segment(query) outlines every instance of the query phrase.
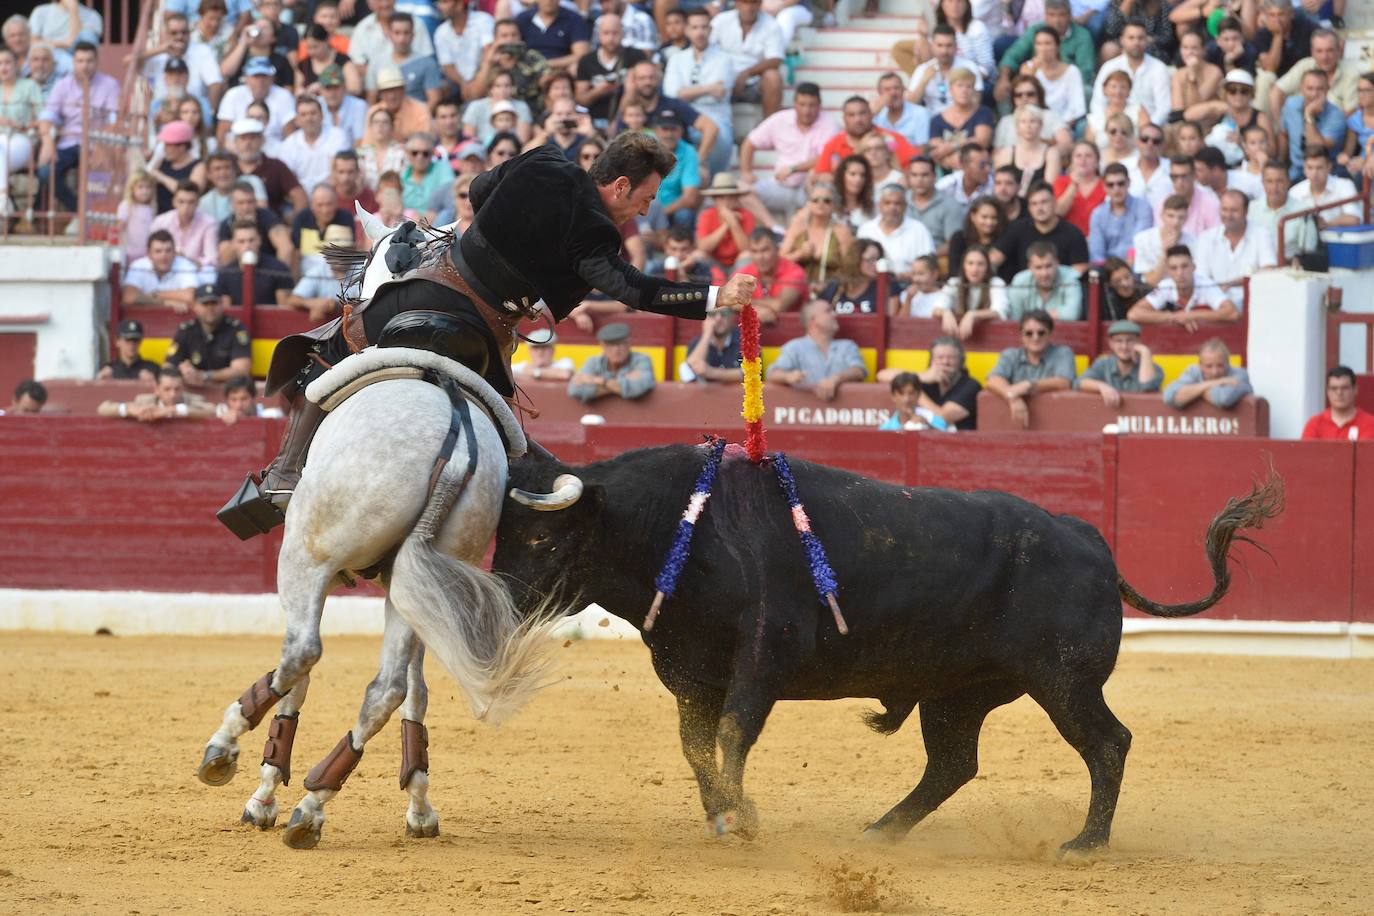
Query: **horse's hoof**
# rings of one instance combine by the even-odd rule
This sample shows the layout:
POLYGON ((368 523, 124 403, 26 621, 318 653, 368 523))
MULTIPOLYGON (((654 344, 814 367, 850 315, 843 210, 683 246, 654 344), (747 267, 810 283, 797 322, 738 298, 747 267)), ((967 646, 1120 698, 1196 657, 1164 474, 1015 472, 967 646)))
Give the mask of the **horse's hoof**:
POLYGON ((250 824, 261 830, 265 831, 275 826, 278 816, 278 807, 275 799, 265 805, 253 796, 247 803, 241 817, 241 823, 250 824))
POLYGON ((216 787, 228 784, 236 774, 239 751, 237 747, 227 748, 211 744, 207 746, 203 759, 197 771, 197 777, 204 784, 216 787))
POLYGON ((413 818, 408 813, 406 819, 406 836, 410 838, 431 838, 439 835, 439 823, 437 814, 432 813, 426 816, 413 818))
POLYGON ((283 833, 283 842, 291 848, 304 850, 314 848, 320 840, 323 821, 323 814, 313 816, 305 814, 298 808, 293 811, 292 816, 283 833))

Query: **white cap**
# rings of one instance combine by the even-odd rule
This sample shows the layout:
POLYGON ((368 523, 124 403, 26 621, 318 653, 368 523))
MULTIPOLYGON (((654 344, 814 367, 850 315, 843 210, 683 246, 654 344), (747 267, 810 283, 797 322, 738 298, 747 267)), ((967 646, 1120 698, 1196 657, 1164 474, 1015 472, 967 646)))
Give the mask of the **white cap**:
POLYGON ((231 132, 236 136, 240 136, 246 134, 261 134, 265 132, 265 127, 261 121, 253 118, 244 117, 234 121, 231 128, 231 132))
POLYGON ((1233 69, 1225 74, 1224 83, 1229 84, 1239 84, 1255 88, 1255 79, 1250 73, 1242 69, 1233 69))
POLYGON ((491 103, 489 114, 489 120, 498 114, 503 113, 517 113, 517 109, 511 101, 507 100, 499 100, 491 103))

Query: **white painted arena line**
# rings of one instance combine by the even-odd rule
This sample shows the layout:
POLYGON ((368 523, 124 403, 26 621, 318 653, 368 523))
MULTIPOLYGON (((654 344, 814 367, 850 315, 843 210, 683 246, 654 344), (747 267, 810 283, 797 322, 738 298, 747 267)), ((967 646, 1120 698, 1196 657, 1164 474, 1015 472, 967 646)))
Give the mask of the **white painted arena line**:
MULTIPOLYGON (((102 628, 123 636, 164 635, 282 635, 285 622, 276 594, 238 595, 187 593, 0 589, 0 631, 22 630, 93 633, 102 628)), ((1211 619, 1168 620, 1127 617, 1123 622, 1123 650, 1320 657, 1325 658, 1374 657, 1374 624, 1333 621, 1296 622, 1211 619)), ((321 635, 382 635, 383 599, 379 597, 333 596, 326 602, 321 635)), ((638 630, 594 604, 565 620, 554 632, 559 639, 638 639, 638 630)))

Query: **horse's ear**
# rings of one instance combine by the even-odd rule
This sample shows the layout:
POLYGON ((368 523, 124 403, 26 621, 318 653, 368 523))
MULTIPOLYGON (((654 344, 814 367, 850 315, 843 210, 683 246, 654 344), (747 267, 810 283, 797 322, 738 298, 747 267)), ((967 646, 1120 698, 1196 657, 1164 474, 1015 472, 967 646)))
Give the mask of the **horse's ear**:
POLYGON ((377 216, 368 212, 362 207, 360 202, 355 201, 355 208, 356 214, 362 225, 369 240, 375 242, 387 235, 389 230, 377 216))

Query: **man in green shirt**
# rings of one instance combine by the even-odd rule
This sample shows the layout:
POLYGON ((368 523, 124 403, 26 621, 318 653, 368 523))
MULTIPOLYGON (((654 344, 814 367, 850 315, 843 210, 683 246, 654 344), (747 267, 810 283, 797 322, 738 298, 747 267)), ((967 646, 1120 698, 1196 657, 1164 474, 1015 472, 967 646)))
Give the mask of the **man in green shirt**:
POLYGON ((1121 393, 1138 393, 1159 391, 1162 381, 1162 370, 1153 360, 1151 351, 1141 340, 1141 328, 1135 321, 1119 320, 1109 326, 1108 335, 1111 354, 1099 357, 1074 383, 1074 389, 1086 392, 1098 392, 1107 406, 1113 408, 1120 406, 1121 393))
MULTIPOLYGON (((1085 91, 1090 91, 1093 85, 1096 68, 1096 47, 1087 28, 1074 22, 1070 13, 1069 0, 1045 0, 1044 24, 1054 29, 1061 37, 1060 57, 1077 68, 1083 76, 1085 91)), ((1011 81, 1023 64, 1032 57, 1035 34, 1041 24, 1037 24, 1027 28, 1003 55, 999 65, 999 76, 993 95, 1000 105, 1010 101, 1011 81)))

